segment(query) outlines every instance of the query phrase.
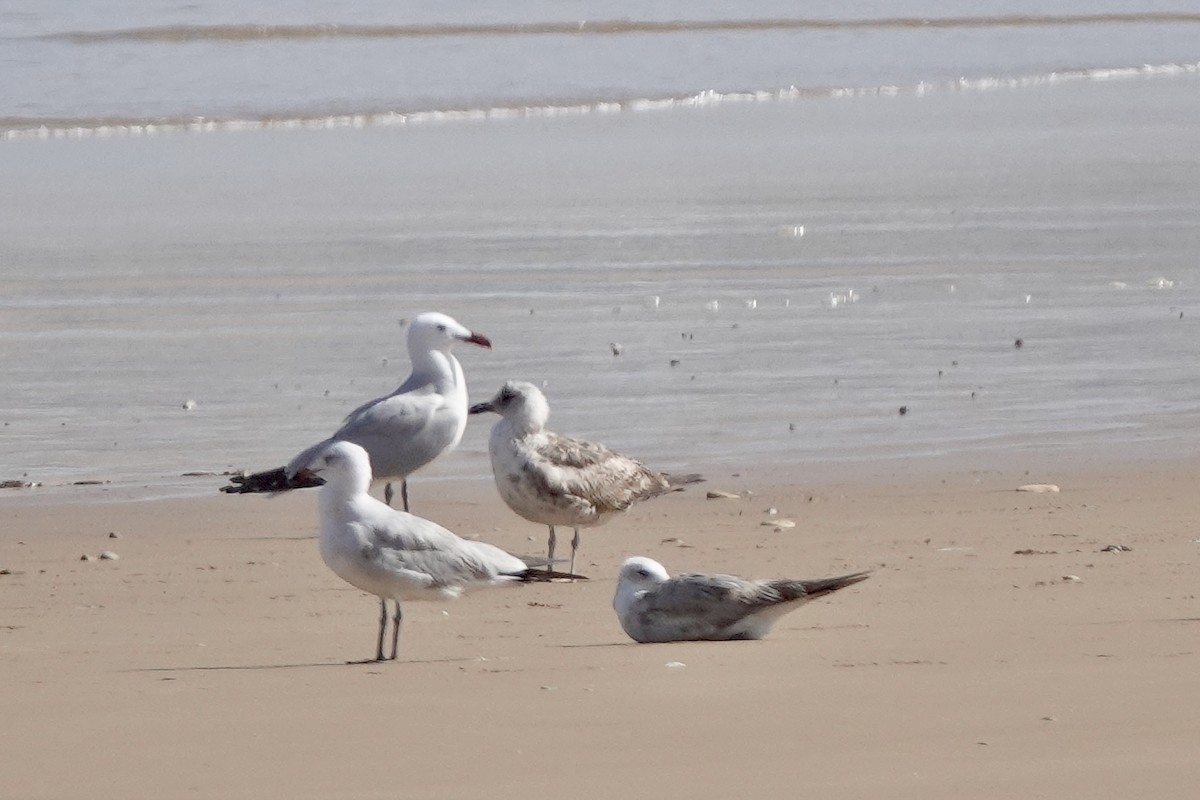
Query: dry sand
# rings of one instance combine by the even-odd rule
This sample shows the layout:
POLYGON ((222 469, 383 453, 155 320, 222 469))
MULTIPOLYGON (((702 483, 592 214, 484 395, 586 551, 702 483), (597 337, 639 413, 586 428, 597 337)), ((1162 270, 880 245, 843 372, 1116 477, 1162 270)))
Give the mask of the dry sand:
MULTIPOLYGON (((704 489, 747 489, 731 479, 661 499, 583 537, 580 564, 593 581, 481 592, 450 604, 408 604, 399 663, 346 665, 373 652, 377 603, 330 574, 316 553, 314 494, 111 503, 47 501, 27 491, 5 494, 0 535, 0 689, 0 796, 25 798, 372 797, 484 798, 811 795, 857 798, 1192 797, 1200 775, 1197 681, 1197 466, 1130 466, 1121 474, 988 472, 894 481, 759 487, 752 498, 707 500, 704 489), (617 564, 631 553, 651 554, 673 570, 727 570, 751 576, 817 577, 870 567, 873 579, 788 615, 762 642, 637 645, 624 638, 609 607, 617 564), (762 524, 771 506, 798 526, 780 532, 762 524), (1061 485, 1058 494, 1017 493, 1016 486, 1046 481, 1061 485), (120 560, 81 562, 109 548, 120 560)), ((427 516, 515 551, 541 553, 545 531, 508 513, 489 486, 449 483, 417 496, 427 516)))

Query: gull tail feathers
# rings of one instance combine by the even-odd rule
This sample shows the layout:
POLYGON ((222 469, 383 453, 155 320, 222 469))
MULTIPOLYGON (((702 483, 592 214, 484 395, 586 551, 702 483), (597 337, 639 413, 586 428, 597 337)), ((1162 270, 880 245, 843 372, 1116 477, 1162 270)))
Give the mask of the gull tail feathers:
POLYGON ((687 485, 703 482, 706 480, 703 476, 697 473, 693 473, 681 475, 675 475, 667 473, 660 473, 661 478, 665 481, 665 485, 654 491, 652 496, 656 496, 677 491, 683 491, 687 485))
POLYGON ((571 573, 539 568, 530 568, 520 575, 521 582, 547 582, 555 580, 589 580, 586 576, 571 573))
POLYGON ((865 580, 872 574, 868 571, 861 572, 831 578, 811 580, 785 580, 771 582, 771 586, 782 594, 785 600, 791 600, 800 599, 811 600, 834 592, 865 580))
POLYGON ((229 484, 219 488, 222 493, 277 493, 295 489, 316 487, 324 484, 324 480, 306 470, 302 470, 289 478, 284 467, 250 474, 243 474, 231 477, 229 484))

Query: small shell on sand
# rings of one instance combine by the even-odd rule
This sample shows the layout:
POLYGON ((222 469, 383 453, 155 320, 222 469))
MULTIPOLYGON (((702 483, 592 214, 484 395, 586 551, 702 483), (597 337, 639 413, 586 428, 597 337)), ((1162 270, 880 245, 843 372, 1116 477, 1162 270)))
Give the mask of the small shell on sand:
POLYGON ((106 550, 100 553, 99 558, 103 560, 118 560, 119 556, 114 551, 106 550))
POLYGON ((709 490, 706 495, 707 499, 740 499, 740 495, 730 492, 715 490, 709 490))
POLYGON ((89 554, 84 554, 80 557, 80 561, 84 561, 86 562, 95 560, 95 557, 89 554))
POLYGON ((1041 493, 1058 493, 1060 490, 1058 486, 1053 484, 1028 484, 1017 487, 1016 491, 1022 492, 1041 493))
POLYGON ((786 519, 777 519, 775 520, 766 520, 759 524, 773 527, 777 530, 787 529, 796 527, 796 522, 786 519))
POLYGON ((1076 575, 1069 574, 1062 576, 1062 582, 1068 582, 1072 583, 1077 582, 1082 582, 1082 578, 1076 575))

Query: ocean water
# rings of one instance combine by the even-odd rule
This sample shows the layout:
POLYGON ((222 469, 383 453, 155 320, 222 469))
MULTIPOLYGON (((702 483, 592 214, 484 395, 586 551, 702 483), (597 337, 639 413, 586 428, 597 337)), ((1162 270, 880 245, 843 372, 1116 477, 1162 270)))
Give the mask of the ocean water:
POLYGON ((614 0, 466 4, 370 2, 232 2, 8 0, 0 10, 0 134, 48 135, 53 132, 255 125, 402 123, 455 113, 546 113, 719 100, 726 97, 894 91, 1049 79, 1058 74, 1103 74, 1113 69, 1192 70, 1199 59, 1200 3, 1157 0, 1072 0, 1053 4, 991 0, 956 3, 916 0, 833 3, 784 3, 666 2, 651 5, 614 0))
MULTIPOLYGON (((818 476, 839 465, 990 464, 1014 454, 1173 452, 1195 447, 1199 402, 1200 166, 1194 135, 1200 120, 1200 6, 1183 3, 1056 3, 1052 17, 1032 3, 858 3, 755 6, 752 16, 727 4, 538 3, 449 8, 442 4, 15 2, 0 7, 0 171, 0 437, 0 476, 60 485, 87 479, 172 492, 213 491, 218 481, 182 472, 273 467, 330 430, 360 402, 391 390, 407 372, 402 320, 426 309, 444 310, 495 341, 495 351, 460 350, 474 399, 486 398, 507 377, 545 382, 557 430, 598 438, 664 468, 818 476)), ((486 421, 428 476, 486 479, 486 421)))

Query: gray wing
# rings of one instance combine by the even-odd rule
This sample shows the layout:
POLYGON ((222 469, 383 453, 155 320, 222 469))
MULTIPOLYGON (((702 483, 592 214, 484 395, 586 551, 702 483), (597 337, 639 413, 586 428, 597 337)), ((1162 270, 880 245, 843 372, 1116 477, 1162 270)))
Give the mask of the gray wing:
POLYGON ((420 379, 414 374, 410 374, 406 380, 390 394, 385 396, 368 401, 351 411, 344 419, 345 424, 365 410, 384 400, 397 396, 411 393, 415 394, 424 388, 428 388, 428 381, 420 379))
POLYGON ((690 573, 678 575, 646 593, 634 607, 634 622, 646 638, 633 637, 643 641, 671 641, 727 638, 726 631, 749 615, 785 600, 781 593, 769 585, 726 575, 707 575, 690 573))
POLYGON ((670 490, 666 477, 649 469, 639 462, 615 452, 603 444, 584 441, 549 433, 545 444, 536 451, 539 458, 549 465, 558 468, 554 473, 557 484, 545 487, 549 494, 561 493, 580 497, 596 508, 599 513, 624 510, 634 503, 670 490))
POLYGON ((349 415, 341 428, 330 438, 309 448, 294 458, 287 467, 290 475, 310 461, 320 449, 332 441, 351 441, 363 447, 370 457, 373 475, 376 479, 404 477, 427 464, 456 442, 461 432, 462 422, 441 394, 429 387, 422 390, 379 398, 363 405, 349 415))
POLYGON ((460 588, 472 583, 489 582, 525 571, 526 565, 514 556, 492 545, 465 540, 442 526, 425 519, 397 511, 394 520, 404 520, 402 526, 390 521, 381 521, 370 526, 370 558, 386 565, 391 569, 405 571, 432 589, 460 588))

